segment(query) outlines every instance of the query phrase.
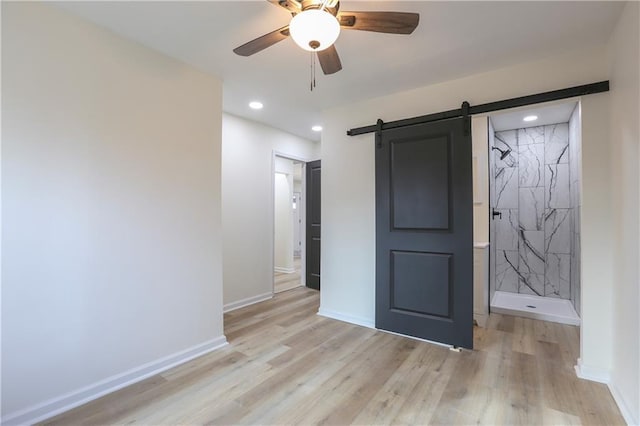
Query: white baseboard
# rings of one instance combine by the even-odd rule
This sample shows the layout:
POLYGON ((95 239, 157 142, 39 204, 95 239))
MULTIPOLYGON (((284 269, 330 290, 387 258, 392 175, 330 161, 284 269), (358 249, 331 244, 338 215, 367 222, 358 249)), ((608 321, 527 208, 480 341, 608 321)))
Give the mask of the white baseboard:
POLYGON ((610 371, 602 368, 590 366, 583 364, 580 358, 579 358, 575 367, 577 377, 584 379, 601 383, 606 384, 610 384, 610 371))
POLYGON ((634 417, 628 405, 622 396, 618 389, 613 383, 609 383, 608 387, 627 425, 632 426, 636 426, 640 425, 640 419, 634 417))
POLYGON ((225 304, 223 308, 223 312, 225 313, 247 306, 260 302, 273 298, 273 292, 269 292, 255 296, 254 296, 226 304, 225 304))
POLYGON ((634 416, 622 394, 612 380, 610 371, 605 369, 584 365, 579 358, 577 364, 575 367, 576 373, 578 377, 584 379, 602 383, 607 385, 609 390, 625 421, 628 425, 635 426, 640 426, 640 419, 634 416))
POLYGON ((274 267, 274 272, 282 273, 291 274, 295 273, 297 271, 293 268, 290 268, 274 267))
POLYGON ((366 318, 359 317, 341 313, 334 311, 325 309, 321 307, 319 308, 318 315, 337 320, 375 329, 375 322, 366 318))
POLYGON ((72 392, 48 400, 17 412, 11 413, 3 417, 1 423, 6 426, 31 424, 42 421, 72 409, 103 396, 150 377, 227 345, 226 336, 222 336, 162 358, 142 365, 117 375, 108 378, 72 392))

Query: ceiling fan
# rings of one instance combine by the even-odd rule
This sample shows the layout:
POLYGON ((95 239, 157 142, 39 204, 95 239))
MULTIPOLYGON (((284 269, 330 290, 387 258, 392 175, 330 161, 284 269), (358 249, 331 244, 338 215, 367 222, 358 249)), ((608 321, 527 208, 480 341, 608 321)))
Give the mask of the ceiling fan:
POLYGON ((415 13, 395 12, 372 12, 360 11, 356 12, 340 11, 340 0, 267 0, 273 4, 279 6, 289 11, 293 17, 288 25, 257 38, 234 49, 235 53, 242 56, 250 56, 291 36, 296 43, 304 49, 316 53, 324 74, 332 74, 341 70, 342 65, 334 44, 341 28, 346 29, 396 34, 412 34, 419 22, 419 14, 415 13))

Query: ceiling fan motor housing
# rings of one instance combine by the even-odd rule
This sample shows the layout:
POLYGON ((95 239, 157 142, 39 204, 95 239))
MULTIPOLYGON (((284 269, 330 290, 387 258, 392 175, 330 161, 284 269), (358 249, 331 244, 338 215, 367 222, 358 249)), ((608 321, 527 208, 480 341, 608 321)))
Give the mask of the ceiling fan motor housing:
MULTIPOLYGON (((316 9, 320 9, 323 4, 323 0, 303 0, 299 2, 302 10, 316 9)), ((339 8, 339 1, 328 1, 324 9, 325 10, 335 16, 337 15, 339 8)))

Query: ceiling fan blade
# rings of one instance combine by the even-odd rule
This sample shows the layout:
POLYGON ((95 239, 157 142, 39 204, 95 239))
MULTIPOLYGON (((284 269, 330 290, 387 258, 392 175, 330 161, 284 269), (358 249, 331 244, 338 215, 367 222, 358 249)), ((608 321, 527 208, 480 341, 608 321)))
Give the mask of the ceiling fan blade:
POLYGON ((324 74, 327 75, 335 73, 342 69, 342 65, 334 44, 329 47, 321 51, 317 52, 318 59, 324 74))
POLYGON ((289 37, 289 27, 286 26, 257 38, 234 49, 233 51, 240 56, 250 56, 267 48, 289 37))
POLYGON ((341 27, 345 29, 349 29, 387 33, 400 34, 411 34, 415 29, 419 22, 419 14, 415 13, 395 12, 350 12, 346 11, 340 13, 338 17, 341 27))
POLYGON ((283 7, 284 8, 293 13, 298 13, 302 11, 302 7, 300 3, 298 1, 294 0, 267 0, 271 3, 277 6, 283 7))

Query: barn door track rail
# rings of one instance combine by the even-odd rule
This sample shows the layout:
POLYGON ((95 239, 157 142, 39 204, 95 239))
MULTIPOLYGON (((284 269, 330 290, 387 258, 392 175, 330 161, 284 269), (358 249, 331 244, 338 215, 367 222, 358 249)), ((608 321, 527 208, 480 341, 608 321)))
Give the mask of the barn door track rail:
POLYGON ((487 103, 474 106, 470 106, 468 102, 463 102, 461 108, 405 119, 384 123, 380 118, 375 125, 349 129, 346 134, 350 136, 355 136, 369 133, 380 132, 397 128, 441 120, 479 114, 548 102, 610 91, 609 90, 609 80, 552 91, 487 103))

